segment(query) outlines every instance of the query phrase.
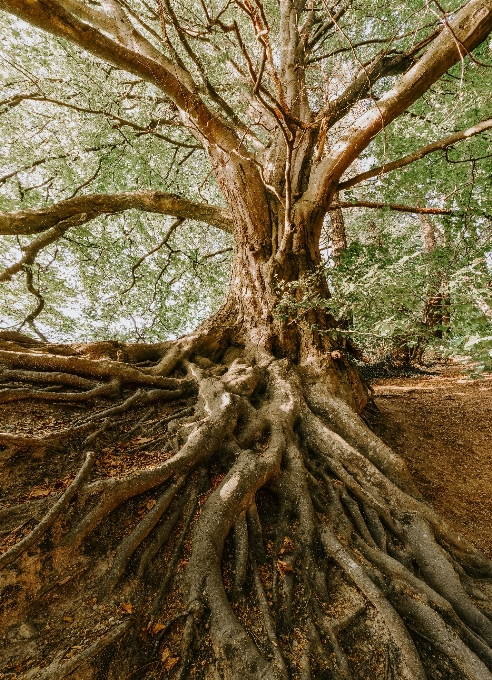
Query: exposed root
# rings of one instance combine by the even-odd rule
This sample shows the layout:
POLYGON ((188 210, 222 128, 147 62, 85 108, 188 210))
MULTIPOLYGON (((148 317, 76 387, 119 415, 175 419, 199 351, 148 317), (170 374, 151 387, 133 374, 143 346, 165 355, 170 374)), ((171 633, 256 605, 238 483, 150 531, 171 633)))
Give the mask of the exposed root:
POLYGON ((260 609, 263 619, 266 632, 272 648, 272 653, 274 660, 273 667, 278 676, 284 680, 288 680, 289 676, 285 661, 280 650, 276 631, 275 622, 272 615, 261 579, 257 565, 252 561, 255 587, 260 609))
POLYGON ((249 544, 248 539, 248 530, 245 513, 241 513, 234 525, 234 551, 235 561, 234 578, 233 595, 235 599, 242 595, 247 573, 249 544))
POLYGON ((60 680, 74 672, 79 667, 90 659, 98 655, 101 651, 120 638, 134 625, 135 621, 129 619, 113 627, 109 632, 79 654, 64 662, 62 659, 53 661, 52 663, 42 669, 36 668, 29 672, 24 676, 27 680, 31 678, 35 678, 35 680, 60 680))
POLYGON ((114 561, 110 571, 104 582, 100 592, 101 599, 108 591, 112 590, 118 580, 124 571, 131 557, 137 548, 149 534, 167 509, 176 494, 182 487, 187 477, 180 477, 177 481, 168 488, 160 497, 152 509, 125 540, 120 545, 116 553, 114 561))
MULTIPOLYGON (((41 460, 64 471, 80 448, 78 436, 102 418, 115 446, 104 448, 106 458, 93 479, 95 454, 90 452, 74 480, 62 494, 0 510, 0 519, 14 529, 0 558, 4 588, 2 596, 15 615, 3 624, 11 638, 38 601, 51 618, 60 608, 70 626, 59 625, 56 640, 47 633, 26 662, 15 644, 5 659, 5 671, 26 664, 25 678, 62 678, 89 661, 101 678, 123 677, 222 680, 396 680, 492 680, 492 563, 451 529, 418 494, 402 461, 383 445, 352 410, 324 386, 322 372, 315 382, 312 370, 236 348, 228 355, 217 343, 224 335, 201 337, 196 335, 160 349, 152 367, 136 367, 121 362, 42 353, 37 345, 20 352, 1 350, 0 360, 10 367, 1 374, 8 393, 18 390, 16 384, 68 385, 79 391, 71 393, 27 389, 31 397, 54 400, 74 396, 83 403, 97 390, 96 398, 120 395, 124 384, 139 388, 120 403, 89 414, 85 423, 38 437, 15 433, 0 433, 0 444, 28 461, 41 460), (107 656, 98 653, 130 630, 133 617, 112 625, 113 620, 135 614, 141 636, 129 636, 107 656), (66 658, 68 636, 84 635, 95 630, 100 638, 81 643, 82 650, 66 658), (197 389, 197 403, 183 402, 169 410, 166 399, 189 396, 197 389), (40 657, 60 647, 44 668, 40 657), (13 590, 18 579, 24 585, 25 596, 13 590), (54 455, 35 457, 51 445, 54 455), (39 541, 39 548, 13 561, 39 541), (87 627, 75 634, 81 616, 87 627), (12 547, 9 541, 26 534, 12 547)), ((98 430, 81 446, 86 447, 102 432, 98 430)))
POLYGON ((76 477, 65 492, 60 497, 33 531, 32 531, 19 542, 6 552, 0 555, 0 570, 12 562, 23 552, 35 544, 53 523, 70 502, 87 478, 93 466, 96 459, 96 451, 89 451, 86 455, 85 461, 76 477))
MULTIPOLYGON (((186 540, 189 529, 198 504, 198 498, 196 494, 190 496, 187 502, 183 513, 184 523, 178 540, 175 546, 158 591, 151 611, 154 616, 158 614, 161 610, 163 601, 175 575, 176 567, 181 555, 184 542, 186 540)), ((200 492, 204 480, 201 478, 197 485, 197 491, 200 492)))
POLYGON ((87 421, 93 421, 116 416, 125 413, 131 408, 145 406, 160 401, 173 401, 181 398, 187 393, 182 390, 169 390, 155 389, 147 392, 139 390, 120 405, 102 411, 89 417, 87 421))
POLYGON ((0 373, 0 382, 16 382, 39 383, 51 385, 65 385, 81 389, 91 390, 98 387, 98 382, 68 373, 56 372, 47 372, 20 370, 15 370, 3 369, 0 373))
POLYGON ((91 401, 103 397, 114 397, 119 395, 121 385, 120 380, 116 379, 107 384, 104 384, 85 392, 73 392, 75 393, 50 391, 50 388, 43 390, 34 390, 27 388, 16 388, 0 390, 0 403, 3 403, 25 399, 35 399, 53 402, 68 402, 77 403, 91 401))
POLYGON ((0 349, 0 362, 13 368, 32 369, 36 371, 52 371, 64 373, 72 373, 77 376, 87 376, 112 380, 119 379, 122 384, 129 384, 166 389, 182 389, 190 387, 190 382, 186 380, 149 375, 127 364, 108 360, 96 361, 80 357, 9 351, 0 349))

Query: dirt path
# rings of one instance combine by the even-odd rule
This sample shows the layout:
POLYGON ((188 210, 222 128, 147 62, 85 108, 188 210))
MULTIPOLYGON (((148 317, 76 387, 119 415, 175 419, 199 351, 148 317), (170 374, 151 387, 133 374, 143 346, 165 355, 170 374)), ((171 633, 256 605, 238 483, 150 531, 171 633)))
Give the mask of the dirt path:
POLYGON ((374 430, 390 446, 406 459, 418 487, 425 497, 448 521, 488 555, 492 558, 492 375, 477 381, 468 380, 456 369, 448 369, 436 376, 420 376, 413 378, 391 378, 374 380, 375 402, 379 410, 371 409, 368 417, 374 430))

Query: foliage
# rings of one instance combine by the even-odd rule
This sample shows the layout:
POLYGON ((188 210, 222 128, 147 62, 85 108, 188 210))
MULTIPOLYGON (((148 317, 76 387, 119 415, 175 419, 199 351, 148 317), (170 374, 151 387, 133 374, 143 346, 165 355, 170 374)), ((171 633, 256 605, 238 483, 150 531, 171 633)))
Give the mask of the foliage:
POLYGON ((335 266, 330 255, 331 245, 327 234, 326 260, 319 273, 282 287, 278 313, 285 320, 306 317, 311 309, 323 308, 339 322, 332 335, 350 336, 370 361, 381 361, 386 357, 395 358, 395 352, 403 346, 429 350, 441 357, 462 356, 465 363, 472 362, 474 376, 492 368, 492 278, 490 268, 490 235, 485 231, 472 241, 464 237, 461 219, 434 218, 433 222, 440 242, 432 253, 424 252, 420 220, 414 216, 398 217, 383 210, 369 220, 366 211, 359 210, 360 214, 346 220, 346 227, 349 243, 347 250, 342 254, 339 266, 335 266), (424 324, 426 299, 438 290, 448 293, 449 301, 444 302, 444 316, 449 316, 449 323, 424 324), (322 300, 314 295, 315 278, 320 275, 327 276, 332 297, 322 300))

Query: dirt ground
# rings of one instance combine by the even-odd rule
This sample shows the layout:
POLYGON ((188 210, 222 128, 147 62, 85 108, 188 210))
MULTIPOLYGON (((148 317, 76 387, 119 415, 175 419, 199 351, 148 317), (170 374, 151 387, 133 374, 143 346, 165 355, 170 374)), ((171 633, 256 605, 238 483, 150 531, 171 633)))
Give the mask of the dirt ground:
POLYGON ((424 496, 449 523, 492 558, 492 374, 478 380, 467 379, 458 365, 440 369, 437 375, 421 375, 414 377, 375 379, 371 383, 375 393, 374 400, 377 407, 368 409, 366 415, 373 429, 385 442, 406 459, 418 487, 424 496))

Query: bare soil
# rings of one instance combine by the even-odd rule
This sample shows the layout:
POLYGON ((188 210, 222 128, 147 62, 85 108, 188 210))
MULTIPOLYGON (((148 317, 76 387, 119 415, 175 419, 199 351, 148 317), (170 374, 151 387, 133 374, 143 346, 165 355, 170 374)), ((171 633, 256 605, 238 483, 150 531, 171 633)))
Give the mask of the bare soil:
POLYGON ((451 366, 440 370, 434 375, 377 379, 372 381, 376 408, 368 408, 365 414, 372 428, 388 445, 405 458, 418 488, 424 496, 451 525, 492 558, 492 376, 488 375, 479 380, 471 380, 462 373, 461 367, 451 366))

